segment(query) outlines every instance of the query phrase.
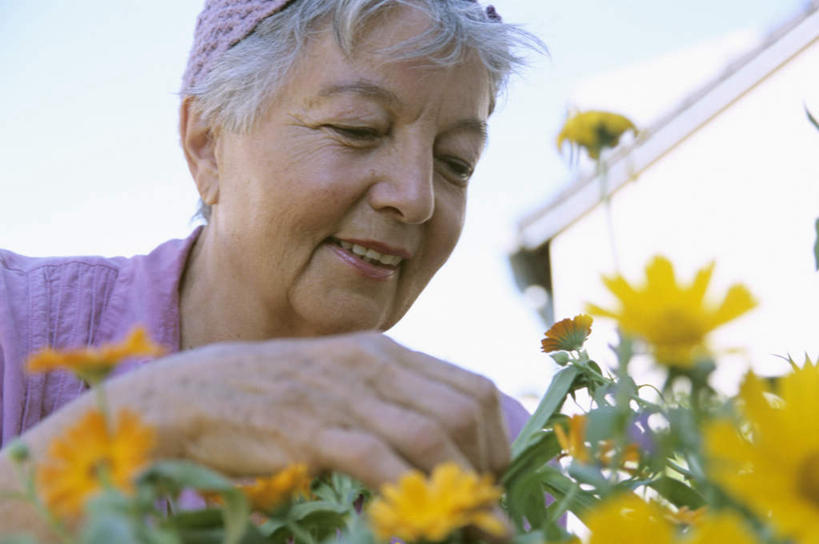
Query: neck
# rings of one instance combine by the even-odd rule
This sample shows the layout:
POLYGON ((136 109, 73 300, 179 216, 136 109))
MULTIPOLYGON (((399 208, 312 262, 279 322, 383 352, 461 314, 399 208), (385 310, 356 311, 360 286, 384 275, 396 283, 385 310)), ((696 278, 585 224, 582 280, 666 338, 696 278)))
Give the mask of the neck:
POLYGON ((218 342, 267 340, 274 337, 297 336, 294 331, 288 330, 284 323, 273 318, 276 314, 268 303, 253 293, 240 278, 230 273, 231 269, 230 257, 221 253, 213 235, 213 230, 206 226, 192 248, 180 284, 180 348, 184 350, 218 342))

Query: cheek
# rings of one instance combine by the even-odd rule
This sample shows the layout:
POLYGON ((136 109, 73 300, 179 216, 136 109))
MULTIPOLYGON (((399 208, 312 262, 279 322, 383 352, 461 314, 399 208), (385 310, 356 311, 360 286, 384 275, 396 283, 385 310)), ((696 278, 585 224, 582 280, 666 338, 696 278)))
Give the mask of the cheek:
POLYGON ((418 289, 422 289, 438 269, 444 264, 451 254, 461 234, 464 219, 465 201, 463 197, 458 194, 458 198, 440 199, 436 202, 436 209, 434 217, 426 227, 424 245, 425 250, 423 258, 419 260, 417 274, 420 285, 418 289))

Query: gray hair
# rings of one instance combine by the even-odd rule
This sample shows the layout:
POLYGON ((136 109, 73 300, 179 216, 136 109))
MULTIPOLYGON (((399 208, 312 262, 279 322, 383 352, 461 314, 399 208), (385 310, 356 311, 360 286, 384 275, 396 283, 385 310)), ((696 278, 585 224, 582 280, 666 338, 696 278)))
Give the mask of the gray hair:
MULTIPOLYGON (((264 19, 251 34, 223 53, 201 83, 181 91, 182 97, 194 97, 194 106, 208 125, 223 130, 241 133, 252 129, 263 112, 265 106, 281 87, 310 39, 329 27, 332 31, 340 48, 349 56, 369 23, 400 5, 422 10, 433 23, 427 31, 380 52, 398 61, 425 58, 440 66, 452 66, 463 60, 467 52, 474 52, 488 71, 494 101, 504 89, 510 75, 525 63, 517 50, 546 51, 545 45, 534 35, 516 26, 490 19, 478 3, 470 0, 298 0, 286 8, 264 19)), ((210 207, 200 201, 198 215, 206 221, 210 218, 210 207)))

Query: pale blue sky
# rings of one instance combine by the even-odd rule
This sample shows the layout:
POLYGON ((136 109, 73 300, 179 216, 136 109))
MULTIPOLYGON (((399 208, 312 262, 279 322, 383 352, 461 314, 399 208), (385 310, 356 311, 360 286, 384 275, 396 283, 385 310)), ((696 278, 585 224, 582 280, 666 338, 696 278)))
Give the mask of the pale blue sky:
MULTIPOLYGON (((188 220, 195 210, 195 194, 176 140, 176 95, 201 0, 0 0, 0 246, 28 254, 131 254, 145 252, 168 238, 184 236, 191 228, 188 220)), ((518 23, 540 36, 550 48, 550 58, 533 59, 531 68, 514 80, 490 125, 490 144, 471 186, 468 218, 462 241, 451 260, 401 324, 391 332, 402 342, 488 375, 512 394, 540 393, 554 369, 538 348, 543 327, 517 295, 505 257, 520 215, 535 208, 572 175, 566 159, 557 154, 553 142, 576 88, 593 76, 639 63, 743 29, 763 34, 794 15, 806 4, 803 0, 690 0, 683 2, 648 0, 498 0, 494 2, 505 21, 518 23)), ((689 74, 679 85, 694 88, 702 82, 689 74)), ((652 85, 651 75, 634 85, 652 85)))

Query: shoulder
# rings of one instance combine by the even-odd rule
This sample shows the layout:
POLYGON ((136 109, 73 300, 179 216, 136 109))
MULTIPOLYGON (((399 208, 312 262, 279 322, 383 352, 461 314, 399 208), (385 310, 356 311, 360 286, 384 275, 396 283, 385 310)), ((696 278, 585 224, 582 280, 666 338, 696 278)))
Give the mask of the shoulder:
POLYGON ((510 442, 514 441, 520 433, 530 416, 529 413, 520 402, 505 393, 501 392, 501 405, 504 415, 510 442))
POLYGON ((115 269, 119 268, 126 259, 121 257, 109 258, 96 256, 66 257, 31 257, 18 254, 4 249, 0 249, 0 273, 9 276, 21 277, 45 269, 56 269, 74 266, 88 267, 93 266, 100 266, 115 269))

